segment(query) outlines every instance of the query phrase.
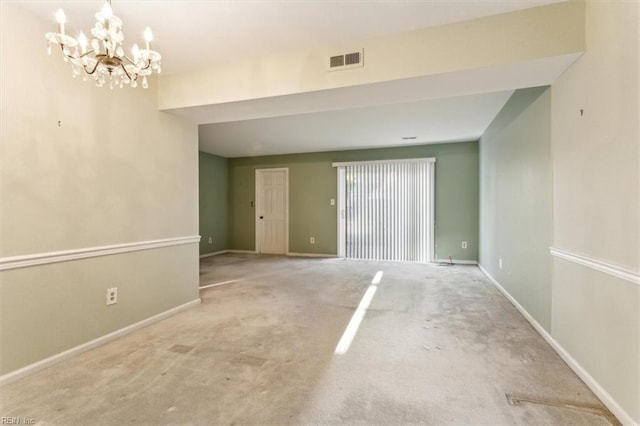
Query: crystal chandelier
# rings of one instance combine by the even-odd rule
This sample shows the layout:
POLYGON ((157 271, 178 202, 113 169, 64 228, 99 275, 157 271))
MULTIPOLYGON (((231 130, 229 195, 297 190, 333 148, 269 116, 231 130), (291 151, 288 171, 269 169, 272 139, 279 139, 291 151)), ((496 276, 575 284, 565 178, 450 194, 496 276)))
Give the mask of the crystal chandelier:
POLYGON ((125 55, 122 43, 124 36, 122 32, 122 20, 114 15, 109 0, 95 16, 97 21, 91 32, 92 38, 90 42, 82 31, 76 38, 65 33, 66 16, 60 8, 55 16, 58 23, 58 32, 47 33, 46 37, 49 42, 48 53, 51 54, 52 45, 56 44, 60 46, 65 62, 71 63, 74 78, 82 74, 85 81, 90 75, 95 79, 97 86, 102 87, 108 80, 111 90, 116 86, 123 87, 127 83, 136 88, 140 79, 143 89, 148 87, 147 76, 152 74, 155 69, 157 73, 161 72, 160 62, 161 56, 158 52, 151 50, 150 44, 154 36, 148 26, 144 31, 145 49, 140 48, 135 43, 132 48, 132 57, 125 55))

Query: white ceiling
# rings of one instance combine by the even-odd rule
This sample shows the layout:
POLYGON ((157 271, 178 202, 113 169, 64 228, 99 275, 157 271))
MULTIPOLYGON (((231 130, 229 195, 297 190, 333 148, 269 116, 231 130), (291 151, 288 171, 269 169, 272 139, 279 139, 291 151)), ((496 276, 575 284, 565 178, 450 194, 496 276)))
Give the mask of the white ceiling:
MULTIPOLYGON (((534 65, 530 70, 516 69, 499 79, 513 79, 513 86, 495 84, 496 77, 478 76, 469 80, 467 75, 448 82, 449 86, 475 83, 460 93, 431 91, 430 99, 417 98, 415 93, 425 93, 425 81, 411 79, 401 82, 402 90, 383 83, 373 87, 364 87, 364 96, 352 97, 354 88, 337 89, 290 96, 179 109, 170 111, 200 124, 200 149, 220 156, 232 157, 468 140, 477 139, 484 131, 512 93, 509 89, 531 85, 559 74, 568 65, 561 61, 534 65), (416 136, 416 140, 402 141, 401 136, 416 136)), ((135 42, 141 43, 143 29, 149 25, 155 34, 154 48, 163 54, 163 73, 175 73, 271 53, 332 45, 344 45, 375 37, 503 13, 564 0, 464 0, 454 1, 416 0, 180 0, 112 0, 113 12, 124 21, 125 49, 135 42)), ((93 16, 101 7, 104 1, 84 0, 3 0, 29 9, 55 25, 54 13, 61 7, 66 11, 68 32, 89 31, 95 21, 93 16)))
MULTIPOLYGON (((130 49, 134 42, 142 44, 144 27, 150 26, 155 35, 154 48, 163 54, 163 73, 174 73, 223 62, 228 62, 278 51, 309 49, 315 46, 340 45, 385 35, 456 22, 557 2, 565 0, 317 0, 111 0, 114 13, 124 21, 125 49, 130 49)), ((87 34, 95 22, 94 14, 102 7, 105 0, 1 0, 5 2, 18 4, 51 21, 53 31, 55 27, 55 12, 62 7, 67 17, 67 30, 71 35, 82 30, 87 34)))
POLYGON ((475 140, 480 136, 511 95, 511 90, 486 94, 344 110, 332 111, 221 123, 200 126, 200 149, 226 157, 249 156, 379 147, 405 146, 437 142, 453 142, 475 140), (406 141, 402 137, 416 137, 406 141))

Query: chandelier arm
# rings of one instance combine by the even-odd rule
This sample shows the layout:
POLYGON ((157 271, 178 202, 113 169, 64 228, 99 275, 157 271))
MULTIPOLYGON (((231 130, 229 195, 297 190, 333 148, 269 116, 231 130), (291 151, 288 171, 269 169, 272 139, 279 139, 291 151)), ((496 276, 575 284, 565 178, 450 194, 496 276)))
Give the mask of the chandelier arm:
POLYGON ((152 62, 151 59, 147 59, 146 64, 147 65, 140 69, 143 70, 148 70, 146 69, 150 68, 152 62))
POLYGON ((122 57, 127 60, 130 64, 136 66, 135 62, 132 61, 127 55, 123 55, 122 57))
POLYGON ((93 52, 94 54, 94 50, 90 50, 85 53, 81 55, 77 58, 73 58, 76 59, 81 59, 88 55, 92 54, 93 52))
POLYGON ((77 60, 84 58, 84 57, 93 53, 94 53, 94 49, 90 50, 79 56, 75 56, 71 54, 65 53, 64 50, 65 45, 63 44, 59 44, 64 56, 65 56, 70 59, 77 60))
POLYGON ((63 52, 63 55, 68 58, 74 60, 78 60, 82 57, 77 57, 71 54, 68 54, 63 52))
POLYGON ((94 68, 93 68, 90 72, 84 64, 83 67, 83 68, 87 74, 92 75, 94 74, 97 69, 97 68, 100 63, 100 61, 96 61, 94 68))
POLYGON ((65 50, 66 44, 62 43, 59 43, 59 45, 61 49, 63 56, 64 56, 71 59, 79 59, 68 53, 66 53, 65 50))
MULTIPOLYGON (((125 74, 130 81, 134 81, 133 80, 130 75, 126 69, 126 67, 121 62, 120 66, 123 70, 125 74)), ((137 78, 137 73, 136 75, 136 80, 137 78)))
MULTIPOLYGON (((143 67, 138 68, 142 71, 148 69, 151 65, 152 62, 151 59, 148 59, 144 62, 146 62, 146 65, 143 67)), ((127 60, 130 64, 135 66, 138 67, 138 65, 127 56, 123 54, 123 58, 127 60)))

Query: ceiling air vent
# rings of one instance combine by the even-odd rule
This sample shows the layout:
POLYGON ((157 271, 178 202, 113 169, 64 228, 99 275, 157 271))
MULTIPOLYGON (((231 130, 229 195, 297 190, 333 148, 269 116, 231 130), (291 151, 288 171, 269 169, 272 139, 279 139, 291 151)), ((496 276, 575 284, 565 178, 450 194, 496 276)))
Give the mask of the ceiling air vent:
POLYGON ((328 71, 334 71, 348 69, 357 67, 361 67, 364 65, 363 60, 363 49, 354 52, 343 54, 329 56, 329 64, 328 71))

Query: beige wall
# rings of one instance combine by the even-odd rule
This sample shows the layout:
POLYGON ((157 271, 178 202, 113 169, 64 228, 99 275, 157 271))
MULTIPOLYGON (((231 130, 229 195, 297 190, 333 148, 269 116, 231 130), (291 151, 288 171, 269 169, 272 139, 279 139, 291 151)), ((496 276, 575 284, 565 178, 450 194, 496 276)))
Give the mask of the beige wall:
POLYGON ((552 138, 554 213, 554 247, 629 271, 636 276, 636 283, 616 278, 563 259, 554 259, 552 332, 557 340, 603 387, 636 422, 640 424, 640 286, 637 279, 640 269, 640 24, 640 2, 595 2, 588 1, 586 12, 586 34, 587 52, 552 85, 552 138))
POLYGON ((639 187, 640 94, 638 58, 640 54, 638 2, 587 2, 587 52, 553 84, 554 197, 555 205, 554 223, 555 227, 554 246, 600 259, 634 271, 640 271, 640 239, 636 238, 640 233, 639 187))
MULTIPOLYGON (((584 48, 581 3, 567 2, 453 24, 424 29, 383 38, 364 40, 357 46, 330 46, 302 51, 282 53, 226 64, 182 74, 163 75, 160 79, 159 108, 167 109, 232 102, 323 90, 427 76, 439 77, 443 74, 488 67, 510 66, 519 63, 582 52, 584 48), (327 62, 330 55, 345 53, 354 48, 364 48, 364 67, 348 71, 327 72, 327 62)), ((484 86, 492 79, 485 77, 484 86)), ((513 87, 502 87, 495 90, 511 89, 513 87)))
MULTIPOLYGON (((53 29, 54 25, 6 2, 1 3, 1 143, 0 147, 1 231, 0 257, 6 258, 198 235, 198 175, 197 126, 157 110, 157 85, 155 79, 148 90, 96 88, 94 83, 72 78, 70 66, 63 62, 59 49, 47 57, 44 33, 53 29)), ((1 328, 2 374, 198 298, 198 246, 190 244, 19 269, 1 272, 1 328), (107 287, 119 287, 119 304, 106 307, 107 287)))
POLYGON ((553 286, 553 336, 562 346, 597 382, 619 407, 626 412, 628 416, 621 416, 614 411, 625 424, 631 424, 626 419, 632 418, 636 424, 640 424, 639 410, 640 400, 640 353, 639 349, 640 305, 639 286, 562 259, 555 259, 553 266, 554 281, 553 286))

